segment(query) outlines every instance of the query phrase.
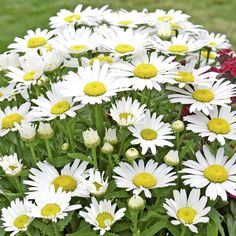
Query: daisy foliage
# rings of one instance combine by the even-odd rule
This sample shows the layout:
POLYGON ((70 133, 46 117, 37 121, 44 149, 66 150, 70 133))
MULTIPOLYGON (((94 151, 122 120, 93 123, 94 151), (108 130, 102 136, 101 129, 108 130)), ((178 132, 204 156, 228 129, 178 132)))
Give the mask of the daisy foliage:
POLYGON ((62 9, 49 19, 49 25, 46 29, 38 28, 27 31, 23 37, 17 37, 8 45, 8 50, 0 55, 0 235, 57 236, 95 235, 116 236, 154 236, 235 235, 236 183, 236 90, 235 55, 230 48, 230 43, 225 34, 209 32, 199 25, 193 24, 190 20, 190 16, 179 10, 170 9, 166 11, 159 9, 150 12, 147 8, 140 11, 121 9, 115 12, 107 6, 96 8, 79 4, 73 9, 62 9))

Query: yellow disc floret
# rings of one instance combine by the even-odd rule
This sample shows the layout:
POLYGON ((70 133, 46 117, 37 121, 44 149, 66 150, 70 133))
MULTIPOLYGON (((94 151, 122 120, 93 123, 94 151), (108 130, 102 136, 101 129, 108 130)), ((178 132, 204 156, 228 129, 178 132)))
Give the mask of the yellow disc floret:
POLYGON ((221 183, 227 180, 228 176, 228 172, 223 166, 216 164, 212 164, 214 165, 209 165, 204 171, 204 177, 208 179, 210 181, 216 183, 221 183))
POLYGON ((81 51, 86 49, 87 47, 88 49, 88 46, 84 44, 79 44, 81 45, 74 45, 69 48, 75 51, 81 51))
POLYGON ((13 128, 15 127, 15 123, 16 123, 20 124, 23 118, 23 116, 21 116, 21 115, 17 113, 13 113, 13 114, 8 115, 3 118, 2 121, 2 128, 4 129, 8 129, 13 128))
POLYGON ((59 115, 64 113, 69 110, 71 106, 69 102, 65 100, 61 101, 60 101, 55 104, 51 107, 51 114, 55 115, 59 115))
POLYGON ((190 73, 188 72, 182 71, 178 73, 174 79, 178 82, 183 83, 191 83, 195 81, 195 80, 194 76, 190 73))
POLYGON ((54 181, 52 183, 54 186, 56 190, 60 187, 65 191, 67 192, 72 191, 74 191, 75 190, 77 186, 77 182, 73 177, 66 175, 61 175, 54 179, 54 181))
POLYGON ((133 72, 134 76, 138 77, 142 79, 150 79, 154 77, 158 74, 158 70, 157 69, 154 65, 150 64, 139 64, 134 70, 133 72))
POLYGON ((29 81, 34 80, 36 73, 36 71, 32 71, 27 73, 23 76, 23 78, 25 81, 29 81))
POLYGON ((112 215, 111 214, 107 212, 103 212, 103 213, 98 214, 96 218, 97 222, 98 222, 98 226, 101 228, 105 228, 109 225, 111 225, 114 219, 112 215))
POLYGON ((156 139, 157 135, 157 132, 155 130, 148 128, 147 129, 143 129, 140 134, 141 134, 141 137, 146 140, 152 140, 156 139))
POLYGON ((151 174, 146 172, 142 172, 138 174, 133 178, 133 183, 138 187, 142 186, 143 187, 147 188, 151 188, 155 186, 157 182, 157 179, 151 174))
POLYGON ((133 23, 133 21, 129 20, 124 20, 119 22, 118 23, 118 24, 122 25, 126 25, 125 26, 133 23))
POLYGON ((24 214, 19 216, 14 220, 14 221, 13 223, 16 228, 21 229, 22 229, 26 226, 30 219, 31 218, 24 214))
POLYGON ((197 213, 196 212, 193 208, 189 207, 186 207, 178 209, 177 213, 177 217, 180 221, 185 223, 186 224, 192 224, 197 213))
POLYGON ((45 217, 49 217, 56 216, 61 210, 61 209, 58 204, 46 204, 41 210, 41 215, 45 217))
POLYGON ((213 100, 215 96, 214 95, 213 91, 209 89, 201 89, 194 91, 192 94, 192 98, 198 101, 203 102, 209 102, 213 100))
POLYGON ((183 53, 187 52, 189 48, 185 45, 171 45, 168 49, 169 52, 178 53, 183 53))
POLYGON ((74 14, 70 15, 64 18, 64 20, 68 22, 68 23, 72 23, 73 21, 77 21, 81 19, 81 16, 77 14, 74 14))
POLYGON ((48 42, 47 41, 44 37, 35 37, 31 38, 28 40, 27 47, 30 48, 36 48, 44 45, 48 42))
POLYGON ((93 64, 95 60, 99 60, 100 62, 104 62, 109 63, 109 64, 113 62, 112 58, 111 58, 108 56, 97 56, 99 57, 95 57, 90 60, 89 64, 92 65, 93 65, 93 64))
POLYGON ((170 16, 169 16, 163 15, 165 16, 161 16, 157 18, 157 20, 162 21, 173 21, 174 19, 174 17, 170 16))
POLYGON ((133 52, 135 49, 132 45, 126 44, 118 44, 115 48, 115 49, 117 52, 122 54, 123 53, 133 52))
POLYGON ((91 82, 85 85, 84 88, 84 93, 89 96, 95 97, 100 96, 106 93, 107 90, 105 85, 101 82, 97 81, 95 82, 91 82))
POLYGON ((207 124, 208 129, 212 132, 218 134, 226 134, 230 132, 230 125, 228 121, 222 118, 212 118, 207 124))

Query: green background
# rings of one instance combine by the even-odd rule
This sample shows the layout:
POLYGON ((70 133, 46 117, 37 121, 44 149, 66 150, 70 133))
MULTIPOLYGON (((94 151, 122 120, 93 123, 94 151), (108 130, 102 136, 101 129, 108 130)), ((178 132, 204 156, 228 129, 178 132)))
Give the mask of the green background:
POLYGON ((200 24, 210 31, 227 34, 228 37, 233 45, 234 49, 236 48, 236 0, 125 0, 94 0, 81 0, 83 1, 75 0, 0 0, 0 52, 6 51, 7 45, 11 43, 15 36, 23 37, 28 29, 43 28, 48 28, 49 17, 54 15, 62 8, 64 8, 72 10, 78 4, 90 5, 94 7, 100 7, 107 4, 114 10, 124 8, 129 10, 134 9, 140 10, 147 7, 150 11, 158 8, 165 9, 180 9, 192 16, 191 21, 196 24, 200 24))

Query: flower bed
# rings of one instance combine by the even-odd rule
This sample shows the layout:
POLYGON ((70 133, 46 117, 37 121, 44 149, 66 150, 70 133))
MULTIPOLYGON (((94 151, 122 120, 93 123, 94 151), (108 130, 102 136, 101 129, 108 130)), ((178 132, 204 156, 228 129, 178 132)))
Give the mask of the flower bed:
POLYGON ((8 46, 9 51, 0 55, 0 157, 0 188, 1 224, 0 235, 57 236, 65 235, 70 236, 105 235, 137 236, 172 235, 176 236, 207 235, 225 235, 236 236, 236 205, 233 199, 236 195, 236 114, 234 110, 236 67, 236 58, 225 35, 209 33, 200 26, 192 24, 189 20, 190 16, 176 10, 148 12, 145 8, 142 12, 122 10, 115 12, 105 7, 99 9, 78 5, 74 11, 62 10, 49 19, 51 30, 29 30, 24 38, 15 38, 14 42, 8 46))

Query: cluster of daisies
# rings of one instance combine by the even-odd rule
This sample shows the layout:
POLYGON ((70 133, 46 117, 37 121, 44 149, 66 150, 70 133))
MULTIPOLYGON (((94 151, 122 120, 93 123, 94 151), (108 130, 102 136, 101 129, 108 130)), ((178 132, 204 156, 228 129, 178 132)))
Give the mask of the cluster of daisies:
MULTIPOLYGON (((92 226, 94 230, 102 235, 111 230, 114 223, 127 222, 133 227, 124 228, 128 235, 156 235, 140 228, 139 219, 147 214, 154 200, 159 204, 157 193, 171 188, 170 194, 165 195, 155 211, 165 212, 173 225, 180 225, 182 229, 198 232, 197 225, 202 225, 210 220, 208 214, 215 205, 208 202, 227 201, 228 196, 236 196, 236 114, 231 105, 231 99, 236 96, 236 85, 210 68, 217 66, 219 52, 231 46, 225 35, 210 33, 198 25, 192 24, 189 20, 190 16, 174 10, 149 12, 146 8, 142 12, 121 10, 114 12, 105 6, 99 9, 78 5, 73 12, 63 9, 50 19, 50 30, 44 29, 29 30, 23 38, 15 38, 14 42, 8 46, 9 51, 0 55, 0 165, 1 169, 0 196, 6 202, 1 211, 1 225, 12 236, 22 231, 29 235, 35 232, 34 222, 39 218, 48 227, 52 227, 55 236, 83 230, 78 221, 92 226), (66 229, 59 230, 56 223, 67 217, 72 222, 71 213, 78 222, 72 227, 65 224, 66 229)), ((115 232, 122 232, 122 225, 115 232)))

